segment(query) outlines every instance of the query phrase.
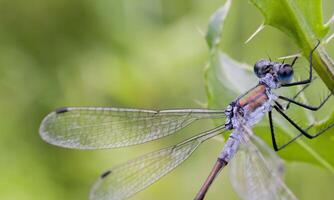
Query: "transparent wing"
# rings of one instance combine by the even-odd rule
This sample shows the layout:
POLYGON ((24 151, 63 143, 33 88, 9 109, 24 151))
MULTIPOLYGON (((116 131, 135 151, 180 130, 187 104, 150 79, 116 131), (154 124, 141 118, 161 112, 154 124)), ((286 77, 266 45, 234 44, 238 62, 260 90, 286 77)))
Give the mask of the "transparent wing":
POLYGON ((265 199, 276 200, 294 200, 298 199, 294 195, 284 183, 282 180, 282 176, 284 171, 284 167, 282 162, 278 156, 259 138, 252 134, 250 135, 242 133, 240 148, 235 157, 231 162, 231 181, 233 186, 240 197, 245 200, 261 200, 265 199))
POLYGON ((90 196, 90 200, 118 200, 125 199, 142 190, 162 177, 179 165, 190 156, 195 149, 204 141, 221 133, 225 130, 223 126, 221 126, 193 137, 185 141, 161 150, 150 153, 115 167, 102 174, 93 187, 90 196))
POLYGON ((71 107, 67 108, 62 108, 55 111, 46 116, 42 122, 40 128, 40 134, 43 139, 52 144, 64 147, 83 149, 111 148, 116 147, 120 147, 138 144, 153 140, 172 134, 196 120, 206 118, 220 118, 224 117, 223 110, 190 109, 168 110, 155 111, 153 110, 127 109, 94 107, 71 107))

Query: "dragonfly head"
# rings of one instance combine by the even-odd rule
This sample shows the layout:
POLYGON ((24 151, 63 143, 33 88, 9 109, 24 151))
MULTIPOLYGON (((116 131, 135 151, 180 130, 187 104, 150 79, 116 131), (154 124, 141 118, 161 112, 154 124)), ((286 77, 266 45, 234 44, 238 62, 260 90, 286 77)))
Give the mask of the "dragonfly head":
POLYGON ((266 76, 266 74, 271 72, 273 68, 272 62, 267 60, 260 60, 256 62, 254 66, 254 72, 258 78, 262 78, 266 76))
POLYGON ((278 68, 276 74, 277 72, 277 78, 280 83, 284 83, 285 84, 291 82, 291 81, 293 77, 293 69, 291 65, 289 64, 281 64, 278 68))
POLYGON ((260 60, 255 63, 254 68, 254 73, 255 73, 257 77, 261 79, 265 77, 269 74, 273 77, 273 81, 277 84, 283 84, 291 82, 291 81, 293 77, 293 70, 292 65, 277 62, 273 62, 268 60, 260 60))

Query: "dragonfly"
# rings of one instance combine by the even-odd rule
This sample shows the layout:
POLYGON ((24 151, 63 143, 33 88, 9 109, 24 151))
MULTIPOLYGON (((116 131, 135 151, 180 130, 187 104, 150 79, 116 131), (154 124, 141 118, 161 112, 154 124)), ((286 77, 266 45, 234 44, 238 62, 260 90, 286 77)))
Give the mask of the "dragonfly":
POLYGON ((183 109, 151 110, 107 107, 65 107, 57 109, 46 116, 41 123, 39 132, 43 140, 51 144, 66 148, 83 149, 100 149, 125 147, 155 140, 171 135, 186 127, 196 121, 206 119, 225 119, 224 123, 210 130, 205 131, 177 144, 144 155, 114 167, 100 175, 90 193, 90 200, 119 200, 129 198, 152 184, 184 162, 201 144, 211 138, 232 131, 225 143, 211 171, 196 195, 194 199, 199 200, 204 199, 212 183, 225 166, 230 163, 232 184, 240 197, 247 200, 264 199, 297 199, 282 180, 283 166, 282 162, 272 149, 268 147, 265 143, 252 132, 251 128, 262 120, 265 114, 268 114, 269 123, 273 149, 278 152, 301 136, 311 139, 316 138, 334 126, 334 122, 313 133, 308 132, 314 125, 304 129, 284 112, 289 109, 291 104, 313 111, 319 110, 328 100, 331 94, 322 100, 319 105, 315 106, 305 104, 295 99, 313 82, 312 61, 314 52, 320 44, 319 40, 310 52, 309 57, 309 72, 307 80, 293 81, 294 72, 293 67, 299 57, 294 58, 291 64, 276 62, 269 60, 258 60, 254 66, 254 72, 258 79, 257 85, 244 94, 239 96, 224 109, 183 109), (299 133, 287 141, 280 143, 276 134, 272 116, 274 111, 283 117, 299 133), (275 94, 275 89, 303 85, 302 89, 292 98, 275 94), (278 100, 284 101, 287 103, 284 107, 278 100))

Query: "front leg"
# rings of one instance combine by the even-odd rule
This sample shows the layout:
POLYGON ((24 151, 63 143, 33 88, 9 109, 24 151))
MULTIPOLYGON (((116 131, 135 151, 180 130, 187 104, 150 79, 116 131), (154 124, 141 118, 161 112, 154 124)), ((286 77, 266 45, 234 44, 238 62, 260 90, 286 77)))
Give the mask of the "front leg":
MULTIPOLYGON (((309 67, 309 78, 305 80, 302 81, 298 81, 291 83, 282 84, 281 86, 284 87, 288 87, 297 85, 301 85, 310 83, 312 80, 312 73, 313 75, 312 70, 313 54, 315 50, 316 50, 320 43, 319 39, 318 42, 316 46, 311 50, 309 57, 310 66, 309 67)), ((292 64, 293 65, 296 59, 295 59, 292 64)))

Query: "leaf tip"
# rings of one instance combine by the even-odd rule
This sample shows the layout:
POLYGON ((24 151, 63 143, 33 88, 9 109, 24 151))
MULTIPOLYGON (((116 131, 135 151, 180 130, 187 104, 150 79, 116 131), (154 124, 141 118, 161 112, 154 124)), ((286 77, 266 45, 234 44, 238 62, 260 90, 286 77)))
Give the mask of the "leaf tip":
POLYGON ((231 5, 232 0, 227 0, 224 5, 217 10, 210 18, 208 28, 206 35, 206 40, 208 45, 210 49, 212 49, 220 44, 220 38, 222 33, 223 23, 227 15, 231 5))

